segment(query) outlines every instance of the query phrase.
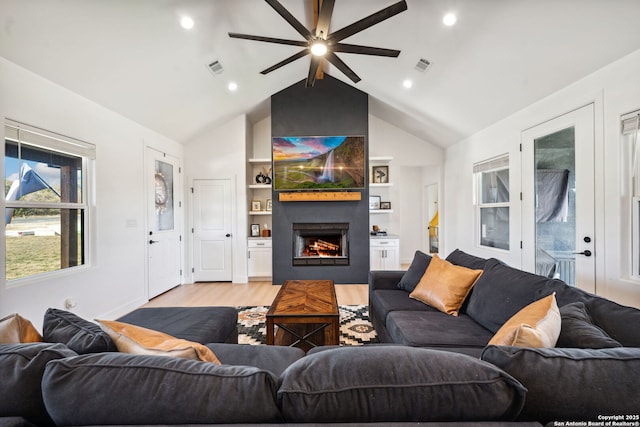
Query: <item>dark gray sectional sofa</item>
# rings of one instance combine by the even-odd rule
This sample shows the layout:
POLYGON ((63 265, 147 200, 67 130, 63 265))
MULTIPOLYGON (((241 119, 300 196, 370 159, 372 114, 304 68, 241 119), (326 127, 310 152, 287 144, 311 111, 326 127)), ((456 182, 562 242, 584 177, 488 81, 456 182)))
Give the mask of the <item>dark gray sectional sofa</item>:
MULTIPOLYGON (((514 422, 524 405, 526 390, 516 379, 490 363, 465 355, 404 346, 320 347, 306 354, 298 348, 271 346, 253 346, 221 342, 207 344, 223 365, 163 356, 132 355, 117 352, 109 337, 98 325, 61 310, 49 309, 45 315, 43 343, 0 344, 0 373, 4 394, 0 402, 0 427, 110 425, 197 425, 230 424, 242 425, 285 424, 305 425, 364 424, 394 425, 407 424, 462 426, 509 426, 515 424, 541 426, 536 422, 514 422)), ((121 319, 173 332, 176 337, 201 342, 215 337, 221 341, 233 340, 234 330, 227 328, 190 328, 195 317, 217 318, 225 323, 231 313, 225 308, 212 307, 207 310, 195 310, 192 316, 184 318, 185 310, 139 310, 121 319), (175 329, 179 323, 190 330, 175 329)))
POLYGON ((496 259, 482 259, 455 249, 446 259, 453 264, 483 271, 464 303, 458 317, 448 315, 409 297, 410 292, 428 266, 430 256, 417 252, 409 271, 371 271, 369 278, 370 317, 381 342, 467 354, 492 363, 514 376, 528 389, 524 407, 518 419, 544 422, 575 420, 599 421, 602 414, 615 414, 634 418, 640 411, 640 310, 622 305, 569 286, 557 279, 550 279, 510 267, 496 259), (562 328, 556 348, 541 349, 487 346, 488 342, 502 325, 523 307, 555 292, 562 319, 562 328))

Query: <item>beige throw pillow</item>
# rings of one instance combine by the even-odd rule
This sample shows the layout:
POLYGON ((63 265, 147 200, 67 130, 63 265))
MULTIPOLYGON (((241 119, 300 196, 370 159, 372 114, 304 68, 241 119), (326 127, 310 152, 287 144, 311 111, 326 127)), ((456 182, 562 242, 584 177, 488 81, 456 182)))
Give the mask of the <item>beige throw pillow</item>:
POLYGON ((0 319, 0 343, 7 344, 11 344, 37 342, 42 342, 43 338, 30 321, 16 313, 0 319))
POLYGON ((555 297, 555 293, 532 303, 522 309, 508 320, 496 333, 493 338, 489 341, 488 345, 525 347, 550 348, 554 347, 558 339, 561 328, 561 318, 555 297))
POLYGON ((414 290, 409 296, 414 299, 421 301, 443 312, 454 316, 458 315, 461 306, 471 290, 473 286, 482 273, 482 270, 475 270, 460 266, 455 265, 434 255, 425 272, 414 290))
POLYGON ((221 364, 219 360, 216 356, 209 348, 202 344, 182 339, 176 338, 170 335, 157 331, 117 321, 97 320, 100 324, 102 328, 110 337, 114 342, 119 352, 144 355, 158 355, 191 359, 211 362, 215 364, 221 364))

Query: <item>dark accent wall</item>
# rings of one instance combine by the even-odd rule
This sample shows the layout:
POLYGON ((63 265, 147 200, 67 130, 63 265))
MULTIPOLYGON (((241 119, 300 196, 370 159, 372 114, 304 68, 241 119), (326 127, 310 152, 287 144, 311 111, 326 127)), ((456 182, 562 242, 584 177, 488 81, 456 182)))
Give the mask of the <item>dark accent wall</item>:
MULTIPOLYGON (((272 232, 273 260, 273 284, 282 284, 285 280, 324 279, 332 279, 336 284, 359 283, 363 284, 367 283, 369 267, 369 228, 368 187, 361 191, 361 201, 322 202, 279 202, 277 192, 273 191, 272 232), (292 224, 305 222, 350 222, 350 262, 348 266, 292 266, 292 224)), ((313 88, 306 88, 304 80, 272 96, 271 105, 272 136, 319 136, 342 135, 364 135, 368 169, 368 95, 326 74, 323 79, 317 79, 313 88)))

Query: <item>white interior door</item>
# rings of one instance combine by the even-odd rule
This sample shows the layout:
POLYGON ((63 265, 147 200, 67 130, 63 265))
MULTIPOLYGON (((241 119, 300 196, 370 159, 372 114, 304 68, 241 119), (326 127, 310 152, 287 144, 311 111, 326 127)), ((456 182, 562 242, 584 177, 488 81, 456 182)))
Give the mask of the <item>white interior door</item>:
POLYGON ((209 180, 193 180, 193 254, 194 264, 193 273, 195 282, 204 281, 232 281, 232 187, 230 179, 213 179, 209 180))
POLYGON ((591 104, 522 132, 522 228, 522 263, 525 270, 552 277, 560 278, 570 285, 577 286, 589 292, 595 292, 595 267, 594 168, 594 106, 591 104))
POLYGON ((148 225, 147 241, 148 251, 148 297, 152 298, 180 284, 181 280, 181 238, 179 228, 181 207, 179 202, 180 176, 179 160, 151 148, 147 148, 146 152, 147 202, 148 217, 147 221, 148 225))

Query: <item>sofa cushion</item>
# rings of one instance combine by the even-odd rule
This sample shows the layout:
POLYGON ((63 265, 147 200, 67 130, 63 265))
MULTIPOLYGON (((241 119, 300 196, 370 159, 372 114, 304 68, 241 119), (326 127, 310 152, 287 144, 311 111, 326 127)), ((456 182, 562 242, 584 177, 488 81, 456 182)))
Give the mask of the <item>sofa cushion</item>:
POLYGON ((215 354, 223 365, 242 365, 256 367, 270 372, 279 377, 287 367, 305 355, 304 351, 298 347, 278 346, 255 345, 220 343, 212 343, 207 345, 215 354))
POLYGON ((30 321, 16 313, 0 319, 0 343, 4 344, 8 344, 38 342, 42 342, 43 338, 30 321))
POLYGON ((533 348, 500 347, 487 346, 482 355, 482 359, 499 367, 517 378, 528 390, 524 407, 520 419, 525 420, 536 420, 543 423, 554 421, 602 421, 601 415, 638 415, 638 403, 640 399, 640 390, 636 373, 640 371, 640 348, 585 349, 533 348))
POLYGON ((398 284, 398 288, 402 289, 408 292, 412 292, 415 288, 424 274, 431 261, 432 257, 418 250, 417 250, 414 255, 412 262, 408 269, 404 274, 398 284))
POLYGON ((506 321, 523 308, 538 299, 535 291, 545 286, 547 282, 552 280, 514 268, 508 266, 496 259, 491 259, 486 262, 483 273, 478 280, 468 298, 468 303, 466 307, 466 313, 486 328, 495 333, 506 321))
POLYGON ((167 334, 138 326, 116 321, 98 320, 102 328, 111 338, 120 352, 142 355, 151 355, 177 357, 192 359, 220 364, 220 362, 216 356, 209 348, 204 345, 199 343, 173 337, 167 334))
POLYGON ((474 321, 470 317, 463 314, 457 317, 450 316, 438 311, 415 312, 401 311, 394 311, 388 315, 386 324, 388 332, 394 343, 416 347, 425 347, 437 349, 462 348, 474 349, 473 354, 479 356, 493 334, 474 321))
POLYGON ((497 345, 523 347, 554 347, 560 334, 561 322, 560 314, 555 298, 555 293, 540 300, 533 302, 518 312, 502 326, 489 342, 489 345, 497 345))
POLYGON ((137 309, 116 320, 131 324, 166 333, 172 336, 204 344, 219 342, 237 343, 237 311, 232 307, 147 307, 137 309))
POLYGON ((602 329, 595 325, 584 303, 582 302, 575 302, 566 305, 560 308, 560 313, 562 321, 561 330, 556 347, 583 348, 606 348, 623 347, 620 343, 609 336, 602 329))
POLYGON ((152 356, 143 356, 118 353, 100 353, 80 356, 57 361, 48 365, 43 378, 43 395, 46 406, 53 420, 59 425, 100 425, 153 424, 244 423, 275 422, 281 419, 276 403, 277 379, 273 374, 255 367, 218 365, 187 359, 152 356))
POLYGON ((434 255, 430 263, 415 289, 410 295, 411 298, 421 301, 447 314, 457 316, 459 310, 477 279, 482 274, 482 270, 474 270, 461 266, 455 265, 434 255))
POLYGON ((36 425, 50 425, 52 421, 47 413, 42 397, 41 386, 42 379, 46 364, 52 360, 75 356, 74 352, 62 344, 40 343, 30 343, 28 344, 0 344, 0 376, 2 383, 3 394, 0 400, 0 417, 23 417, 36 425))
POLYGON ((43 337, 45 342, 60 343, 64 344, 78 354, 95 353, 109 351, 117 351, 116 347, 109 335, 105 333, 99 325, 95 323, 84 319, 71 312, 53 308, 49 308, 44 315, 43 328, 43 337))
POLYGON ((465 355, 434 350, 397 346, 374 346, 370 347, 343 347, 315 353, 307 356, 292 364, 284 373, 277 397, 284 419, 289 422, 341 423, 346 422, 360 423, 369 422, 398 422, 510 420, 517 416, 523 405, 526 391, 522 385, 496 367, 465 355))
POLYGON ((487 259, 481 258, 464 252, 458 249, 456 249, 449 254, 445 259, 453 264, 463 266, 472 269, 483 269, 487 259))
POLYGON ((384 320, 390 312, 397 311, 436 311, 438 310, 417 300, 409 298, 409 294, 405 291, 401 290, 379 290, 373 292, 370 296, 370 304, 372 307, 372 311, 375 311, 384 320))

